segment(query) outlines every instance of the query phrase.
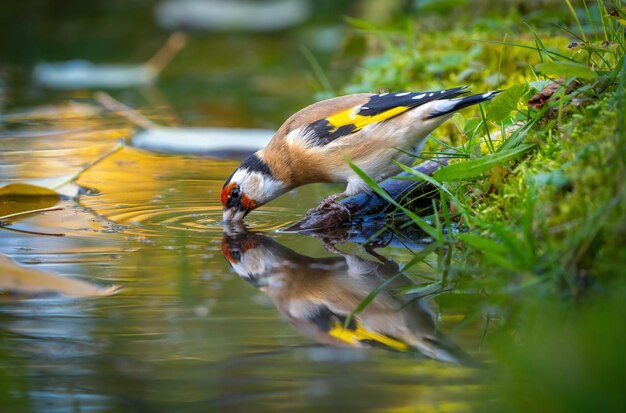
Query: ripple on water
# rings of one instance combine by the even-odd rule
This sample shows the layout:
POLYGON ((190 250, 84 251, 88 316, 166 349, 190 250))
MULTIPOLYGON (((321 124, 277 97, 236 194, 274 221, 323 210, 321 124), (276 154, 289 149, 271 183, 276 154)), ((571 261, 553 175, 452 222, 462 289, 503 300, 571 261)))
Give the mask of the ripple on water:
MULTIPOLYGON (((189 206, 169 206, 157 207, 153 205, 145 204, 133 206, 120 206, 116 209, 104 214, 107 219, 123 226, 121 232, 131 235, 152 236, 163 234, 165 229, 168 233, 175 231, 214 234, 221 234, 223 229, 222 214, 222 207, 217 205, 189 206)), ((246 220, 246 226, 257 231, 271 231, 279 229, 285 225, 284 208, 266 207, 262 210, 257 211, 246 220)))
MULTIPOLYGON (((128 235, 150 237, 168 236, 174 233, 185 233, 218 234, 221 239, 222 227, 222 209, 219 199, 224 181, 239 162, 220 161, 204 158, 159 155, 125 148, 107 158, 81 176, 80 184, 98 189, 98 195, 82 197, 79 203, 118 226, 116 232, 128 235)), ((298 202, 289 199, 262 208, 249 216, 246 221, 247 226, 258 231, 269 231, 282 227, 298 209, 298 202)))

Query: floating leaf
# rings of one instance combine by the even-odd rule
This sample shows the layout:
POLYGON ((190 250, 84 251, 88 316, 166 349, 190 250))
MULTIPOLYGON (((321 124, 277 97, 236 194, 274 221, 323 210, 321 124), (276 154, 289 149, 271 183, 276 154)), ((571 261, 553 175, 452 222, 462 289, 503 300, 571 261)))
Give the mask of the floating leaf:
POLYGON ((95 116, 102 112, 102 108, 98 106, 89 104, 74 102, 62 103, 64 104, 37 107, 26 111, 0 114, 0 120, 11 122, 22 122, 32 120, 55 120, 64 119, 85 118, 95 116))
POLYGON ((0 196, 0 226, 5 225, 7 220, 13 220, 19 217, 26 216, 32 213, 36 213, 40 211, 48 210, 56 205, 59 199, 58 197, 45 196, 41 197, 33 196, 27 197, 17 197, 11 200, 0 196))
POLYGON ((23 182, 17 182, 5 184, 0 184, 0 198, 14 198, 36 197, 40 198, 45 197, 59 197, 63 196, 71 198, 77 197, 85 189, 75 183, 82 173, 100 162, 123 147, 122 142, 118 142, 113 148, 101 155, 96 159, 92 161, 82 169, 73 174, 55 177, 41 178, 23 182))
POLYGON ((44 187, 25 183, 14 183, 0 187, 0 197, 11 197, 9 196, 18 197, 34 196, 43 197, 49 196, 54 197, 58 197, 59 195, 57 192, 49 188, 44 187))
POLYGON ((162 126, 152 122, 136 110, 118 101, 104 92, 96 92, 95 97, 97 101, 109 110, 137 125, 140 129, 132 138, 132 146, 152 151, 166 153, 221 156, 231 159, 242 155, 246 156, 266 146, 275 133, 275 130, 261 129, 225 128, 216 127, 198 128, 187 127, 183 128, 162 126))
MULTIPOLYGON (((30 181, 9 183, 10 184, 0 185, 0 220, 13 219, 35 213, 43 212, 56 204, 62 196, 72 198, 77 197, 85 189, 74 182, 82 173, 123 147, 122 143, 118 143, 111 149, 87 165, 81 170, 74 174, 57 177, 35 179, 30 181)), ((6 222, 1 224, 6 227, 6 222)))
POLYGON ((58 187, 64 190, 70 196, 77 196, 80 186, 68 181, 73 176, 63 176, 65 177, 47 178, 25 182, 11 183, 0 187, 0 221, 4 221, 10 218, 25 216, 52 207, 57 204, 63 194, 54 189, 58 187))
POLYGON ((54 89, 65 89, 69 90, 91 88, 124 88, 149 85, 153 83, 160 72, 184 46, 186 37, 181 33, 173 33, 164 45, 146 64, 96 64, 83 59, 75 59, 64 62, 50 63, 42 63, 35 66, 33 74, 36 81, 42 86, 54 89))
POLYGON ((219 128, 181 128, 156 126, 151 128, 139 131, 132 139, 133 146, 143 149, 164 153, 219 155, 225 154, 234 155, 239 152, 249 154, 263 148, 274 135, 275 131, 263 129, 219 128))
POLYGON ((112 88, 125 88, 153 84, 157 74, 151 67, 144 65, 131 65, 97 64, 84 60, 71 60, 66 62, 56 63, 40 63, 34 69, 34 76, 39 85, 54 89, 112 88))
POLYGON ((167 0, 158 3, 155 12, 157 23, 167 29, 176 29, 180 28, 202 30, 238 30, 260 32, 268 32, 286 29, 300 24, 309 18, 311 14, 311 5, 307 2, 299 0, 266 0, 261 2, 249 1, 191 0, 183 1, 167 0))
POLYGON ((60 276, 46 272, 22 267, 6 256, 0 254, 0 291, 18 294, 36 295, 46 293, 56 293, 74 297, 86 297, 107 296, 112 294, 119 290, 119 287, 113 286, 103 288, 87 282, 60 276))
POLYGON ((443 181, 456 181, 476 178, 485 172, 490 170, 494 166, 510 160, 516 159, 531 149, 534 146, 530 144, 523 144, 515 148, 489 154, 483 157, 448 165, 435 172, 433 176, 436 180, 443 181))
POLYGON ((542 63, 535 66, 538 71, 547 75, 553 75, 561 77, 573 77, 591 80, 595 79, 598 75, 586 65, 580 63, 568 62, 558 62, 554 61, 552 62, 542 63))
POLYGON ((27 197, 31 196, 38 197, 58 197, 62 196, 71 197, 77 197, 82 188, 73 182, 76 174, 62 176, 37 179, 22 182, 10 183, 0 187, 0 197, 27 197))

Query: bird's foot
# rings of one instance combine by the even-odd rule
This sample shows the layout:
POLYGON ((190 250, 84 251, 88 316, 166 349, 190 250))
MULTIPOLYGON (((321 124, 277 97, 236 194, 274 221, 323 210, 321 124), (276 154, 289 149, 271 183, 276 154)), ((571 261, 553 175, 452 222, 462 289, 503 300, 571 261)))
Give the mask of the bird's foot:
POLYGON ((306 214, 309 215, 327 210, 331 210, 345 213, 349 218, 351 215, 350 210, 343 204, 336 202, 336 200, 347 195, 344 193, 339 193, 326 197, 319 205, 314 208, 310 209, 306 214))
POLYGON ((338 199, 347 196, 346 192, 343 192, 331 195, 330 195, 323 200, 323 202, 334 202, 338 199))
POLYGON ((330 202, 324 202, 316 207, 311 209, 307 213, 307 217, 314 214, 318 214, 323 212, 326 213, 332 212, 336 214, 343 214, 350 219, 351 213, 348 207, 343 204, 332 201, 330 202))

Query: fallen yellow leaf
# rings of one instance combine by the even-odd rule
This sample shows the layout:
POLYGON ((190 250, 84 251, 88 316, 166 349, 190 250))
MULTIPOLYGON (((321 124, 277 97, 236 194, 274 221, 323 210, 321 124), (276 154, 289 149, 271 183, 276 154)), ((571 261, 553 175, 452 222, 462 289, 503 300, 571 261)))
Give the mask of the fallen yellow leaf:
POLYGON ((58 193, 52 189, 41 186, 24 183, 13 183, 0 187, 0 197, 6 197, 13 196, 17 197, 32 196, 44 196, 59 197, 58 193))
POLYGON ((35 295, 45 293, 56 293, 74 297, 85 297, 108 296, 118 291, 120 287, 114 286, 103 288, 87 282, 65 277, 42 271, 28 268, 21 267, 8 257, 4 255, 0 254, 0 291, 20 294, 35 295))

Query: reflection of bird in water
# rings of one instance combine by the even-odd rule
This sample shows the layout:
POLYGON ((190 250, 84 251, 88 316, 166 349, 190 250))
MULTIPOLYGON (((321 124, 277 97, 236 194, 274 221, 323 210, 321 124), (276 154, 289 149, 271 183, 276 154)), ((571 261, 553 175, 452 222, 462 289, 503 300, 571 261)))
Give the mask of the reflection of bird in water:
MULTIPOLYGON (((347 254, 331 257, 315 258, 302 255, 261 234, 249 232, 241 228, 225 227, 222 243, 222 252, 234 270, 243 278, 268 295, 280 313, 302 334, 324 344, 359 347, 366 345, 406 352, 417 351, 431 358, 443 361, 467 364, 471 361, 453 342, 438 331, 432 312, 424 299, 413 300, 406 296, 394 296, 387 288, 379 293, 373 301, 346 326, 345 322, 349 315, 368 294, 382 283, 398 273, 398 266, 392 261, 384 259, 378 262, 347 254)), ((398 276, 388 288, 394 288, 404 284, 398 276)))

